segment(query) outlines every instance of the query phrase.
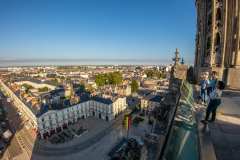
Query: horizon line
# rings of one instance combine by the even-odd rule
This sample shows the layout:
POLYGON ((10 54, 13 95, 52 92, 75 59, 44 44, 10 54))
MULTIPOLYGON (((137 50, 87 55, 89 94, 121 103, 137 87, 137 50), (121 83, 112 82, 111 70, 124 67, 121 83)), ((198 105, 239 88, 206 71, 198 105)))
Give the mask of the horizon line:
POLYGON ((139 58, 140 59, 134 58, 1 58, 0 61, 41 61, 45 60, 50 61, 63 61, 61 60, 67 61, 65 60, 72 61, 84 60, 95 61, 173 61, 169 59, 153 59, 147 58, 149 59, 139 58))

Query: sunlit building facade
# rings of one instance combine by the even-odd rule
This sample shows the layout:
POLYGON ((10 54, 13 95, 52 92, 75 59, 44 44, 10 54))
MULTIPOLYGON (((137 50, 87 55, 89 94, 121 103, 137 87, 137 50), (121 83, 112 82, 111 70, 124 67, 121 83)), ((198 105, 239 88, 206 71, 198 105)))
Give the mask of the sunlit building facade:
POLYGON ((200 79, 201 73, 206 71, 210 72, 215 71, 218 73, 218 77, 226 82, 229 87, 239 89, 240 87, 240 29, 240 0, 196 0, 197 18, 196 48, 195 65, 195 74, 198 80, 200 79))

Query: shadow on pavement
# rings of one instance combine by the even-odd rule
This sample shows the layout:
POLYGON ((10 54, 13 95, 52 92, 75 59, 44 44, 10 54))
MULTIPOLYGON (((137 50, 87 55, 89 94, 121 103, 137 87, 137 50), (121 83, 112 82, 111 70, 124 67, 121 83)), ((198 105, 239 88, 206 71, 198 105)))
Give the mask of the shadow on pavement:
POLYGON ((232 117, 224 117, 224 119, 222 120, 218 120, 214 123, 209 125, 211 136, 211 137, 214 147, 217 159, 220 160, 239 160, 240 154, 240 122, 239 124, 235 124, 237 123, 228 119, 232 117))

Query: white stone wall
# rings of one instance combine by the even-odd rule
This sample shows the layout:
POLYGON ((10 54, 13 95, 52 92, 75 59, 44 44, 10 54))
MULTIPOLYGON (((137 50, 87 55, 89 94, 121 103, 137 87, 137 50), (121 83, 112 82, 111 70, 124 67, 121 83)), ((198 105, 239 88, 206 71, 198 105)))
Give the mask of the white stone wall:
POLYGON ((116 116, 126 109, 127 104, 126 103, 126 97, 122 97, 124 98, 119 98, 112 104, 113 116, 116 116))

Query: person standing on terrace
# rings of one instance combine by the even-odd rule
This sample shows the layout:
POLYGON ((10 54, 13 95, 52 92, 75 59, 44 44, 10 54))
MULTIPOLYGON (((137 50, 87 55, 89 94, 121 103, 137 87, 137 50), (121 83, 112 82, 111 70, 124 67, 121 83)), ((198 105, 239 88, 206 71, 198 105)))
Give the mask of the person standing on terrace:
POLYGON ((207 96, 207 88, 209 84, 208 73, 209 72, 204 72, 202 78, 202 80, 200 82, 200 88, 201 86, 200 94, 202 102, 202 104, 206 104, 207 96))
POLYGON ((225 87, 225 86, 224 82, 220 81, 218 81, 214 90, 210 93, 209 98, 210 96, 210 100, 207 108, 206 113, 205 119, 201 121, 202 123, 206 124, 208 122, 214 122, 216 118, 216 112, 218 107, 221 103, 221 99, 222 91, 225 87), (211 120, 209 120, 209 117, 211 113, 211 120))
POLYGON ((207 95, 209 96, 211 92, 215 90, 218 80, 217 76, 217 72, 215 71, 213 71, 212 74, 210 81, 209 79, 209 84, 207 88, 207 95))

